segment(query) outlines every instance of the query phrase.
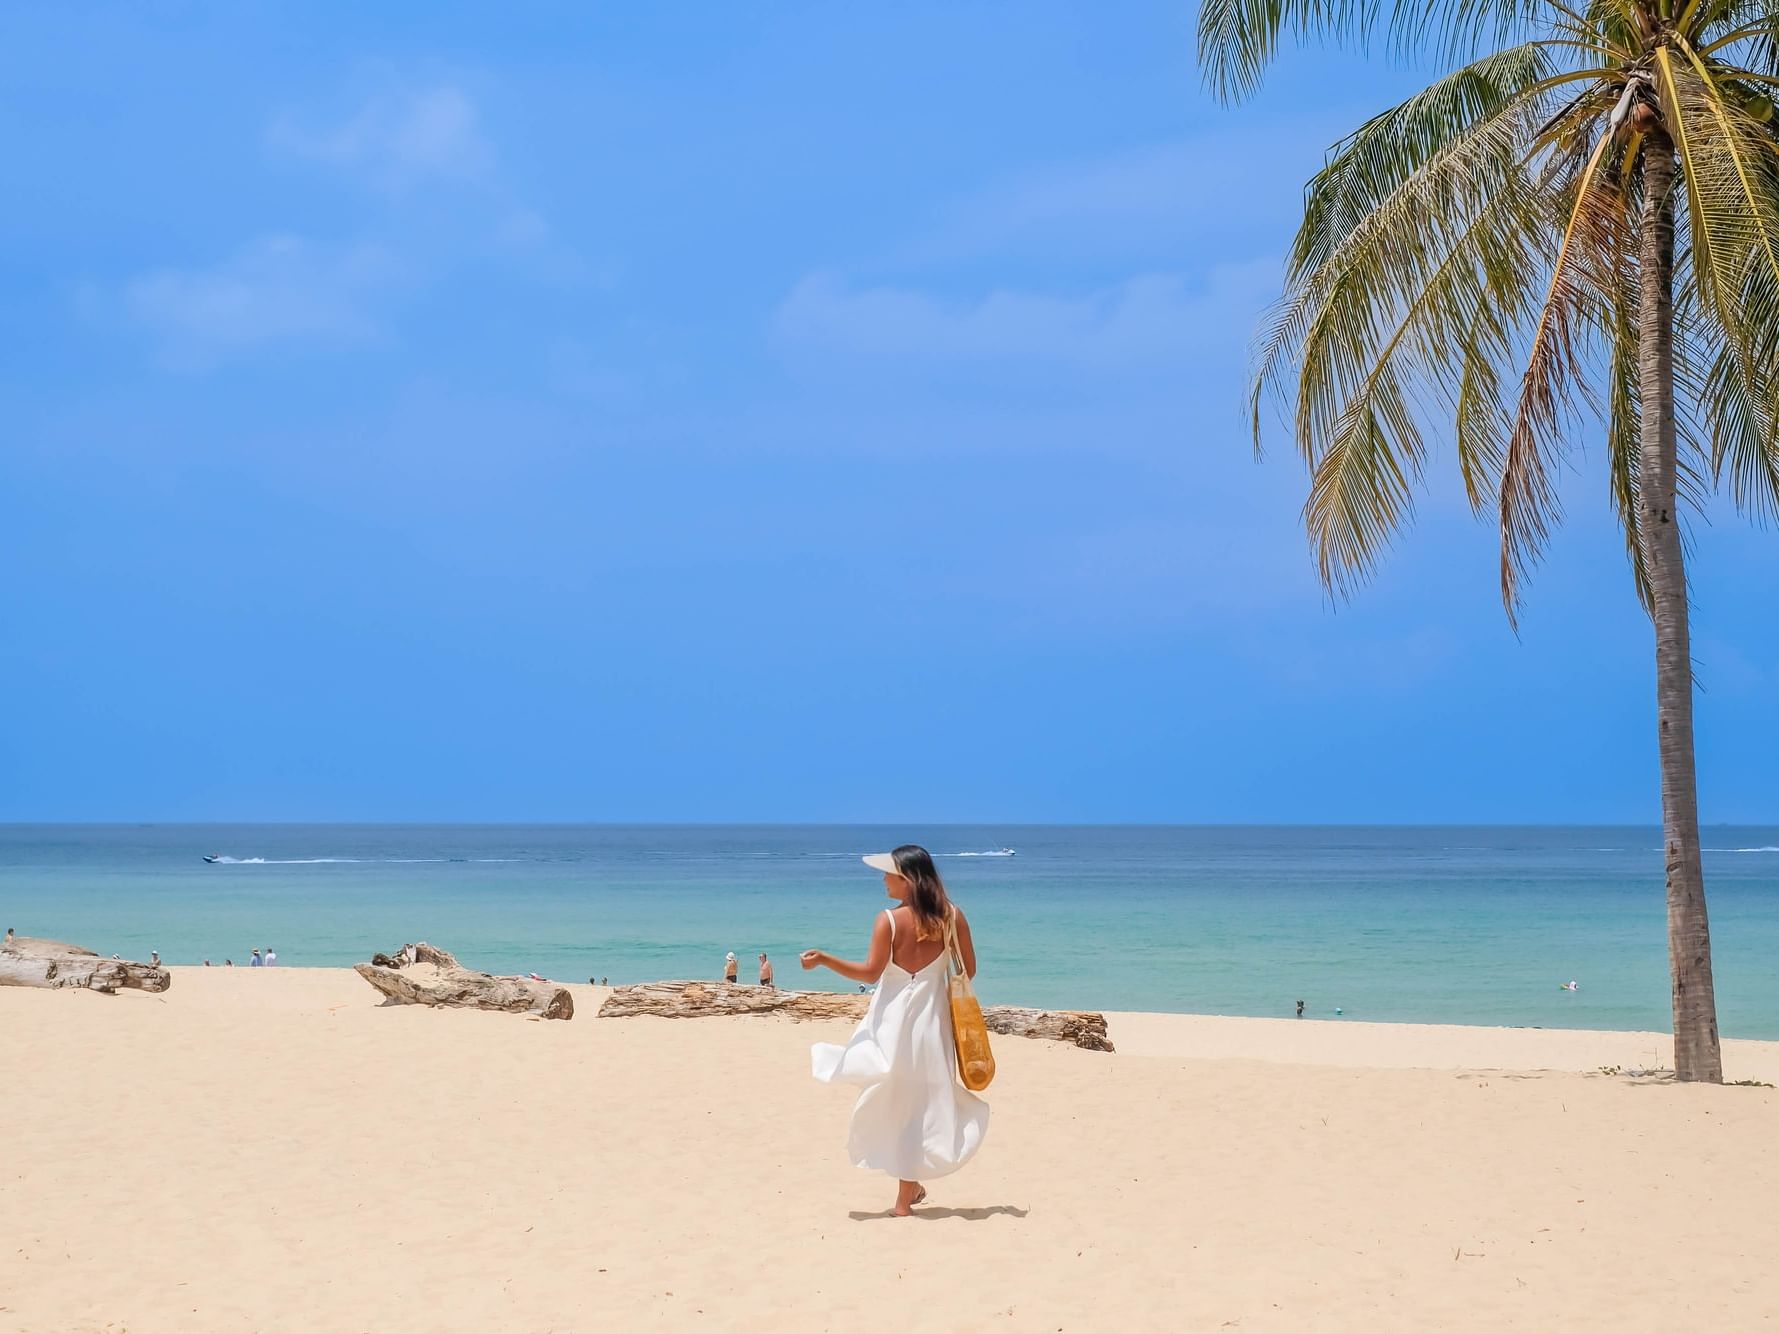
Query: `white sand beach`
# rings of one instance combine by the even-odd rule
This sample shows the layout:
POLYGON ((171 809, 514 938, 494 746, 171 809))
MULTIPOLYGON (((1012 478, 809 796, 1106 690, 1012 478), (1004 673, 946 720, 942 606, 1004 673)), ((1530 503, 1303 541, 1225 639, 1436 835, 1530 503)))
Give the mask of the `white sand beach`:
MULTIPOLYGON (((594 1020, 600 992, 576 987, 578 1017, 564 1024, 486 1013, 386 1006, 347 970, 179 969, 165 996, 0 990, 6 1154, 0 1177, 0 1329, 11 1331, 896 1329, 901 1330, 1747 1330, 1779 1321, 1779 1157, 1772 1150, 1779 1089, 1681 1086, 1599 1068, 1641 1069, 1664 1058, 1660 1036, 1117 1014, 1115 1055, 1002 1038, 987 1147, 911 1221, 886 1217, 894 1183, 852 1169, 841 1154, 851 1097, 809 1080, 807 1044, 845 1029, 767 1019, 594 1020)), ((1779 1043, 1726 1043, 1728 1077, 1779 1080, 1779 1043)))

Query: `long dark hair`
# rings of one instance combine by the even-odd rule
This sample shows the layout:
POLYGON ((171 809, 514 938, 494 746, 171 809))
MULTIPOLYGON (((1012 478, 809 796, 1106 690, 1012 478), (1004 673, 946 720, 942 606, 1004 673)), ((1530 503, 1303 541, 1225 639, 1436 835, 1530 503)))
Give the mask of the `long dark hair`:
POLYGON ((913 887, 906 901, 915 918, 917 939, 931 939, 942 934, 950 906, 948 894, 931 856, 925 848, 909 843, 896 848, 892 853, 898 872, 913 887))

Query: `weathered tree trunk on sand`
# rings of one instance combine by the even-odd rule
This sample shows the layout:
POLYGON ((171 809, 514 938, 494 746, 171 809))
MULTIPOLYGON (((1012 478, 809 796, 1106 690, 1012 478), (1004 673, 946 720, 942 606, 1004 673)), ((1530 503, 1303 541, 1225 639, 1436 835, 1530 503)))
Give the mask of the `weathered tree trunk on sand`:
POLYGON ((1676 1075, 1681 1081, 1723 1082, 1701 854, 1694 755, 1693 682, 1684 551, 1677 501, 1678 468, 1674 392, 1673 333, 1674 203, 1672 197, 1675 146, 1664 129, 1650 133, 1644 147, 1644 198, 1639 241, 1640 289, 1638 362, 1641 429, 1637 525, 1656 643, 1656 683, 1676 1075))
MULTIPOLYGON (((722 983, 670 981, 617 987, 599 1008, 596 1018, 616 1018, 649 1015, 670 1018, 693 1018, 732 1015, 780 1014, 799 1020, 843 1019, 857 1021, 864 1013, 870 998, 861 994, 786 991, 771 988, 722 983)), ((984 1008, 984 1015, 991 1033, 1045 1039, 1069 1043, 1088 1050, 1113 1051, 1103 1014, 1088 1012, 1056 1012, 1001 1006, 984 1008)))
POLYGON ((574 1008, 571 992, 555 983, 514 976, 496 976, 464 968, 449 952, 423 943, 405 945, 395 955, 375 954, 372 962, 355 964, 355 971, 377 990, 396 1002, 533 1014, 545 1019, 572 1019, 574 1008))
POLYGON ((170 987, 170 972, 164 967, 101 957, 93 951, 62 942, 17 936, 9 929, 0 945, 0 986, 23 986, 56 989, 84 989, 109 994, 125 988, 161 993, 170 987))

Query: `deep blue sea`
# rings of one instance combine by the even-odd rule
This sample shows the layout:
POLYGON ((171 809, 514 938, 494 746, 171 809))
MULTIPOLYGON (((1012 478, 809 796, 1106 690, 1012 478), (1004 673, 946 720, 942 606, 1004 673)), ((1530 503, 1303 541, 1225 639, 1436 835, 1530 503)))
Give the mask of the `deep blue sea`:
MULTIPOLYGON (((882 897, 881 879, 856 858, 906 840, 925 843, 975 926, 987 1001, 1038 1005, 1284 1016, 1303 998, 1312 1017, 1369 1020, 1665 1030, 1669 1025, 1662 870, 1655 828, 808 826, 12 826, 0 826, 0 926, 144 959, 155 948, 171 963, 245 963, 252 946, 275 947, 282 965, 340 966, 421 938, 449 948, 474 967, 616 982, 720 975, 724 952, 773 955, 782 984, 800 979, 795 954, 811 945, 859 958, 882 897)), ((1704 835, 1721 1027, 1726 1035, 1779 1040, 1779 828, 1716 827, 1704 835)), ((810 985, 845 987, 825 970, 810 985)))

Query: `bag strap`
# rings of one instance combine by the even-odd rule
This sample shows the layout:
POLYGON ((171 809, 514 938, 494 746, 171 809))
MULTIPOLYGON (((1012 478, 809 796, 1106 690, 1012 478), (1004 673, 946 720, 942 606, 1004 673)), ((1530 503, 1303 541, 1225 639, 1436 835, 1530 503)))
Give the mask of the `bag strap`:
POLYGON ((945 939, 950 968, 956 976, 966 976, 955 924, 955 907, 948 905, 945 921, 945 939))

